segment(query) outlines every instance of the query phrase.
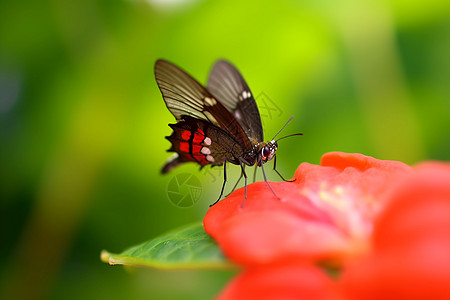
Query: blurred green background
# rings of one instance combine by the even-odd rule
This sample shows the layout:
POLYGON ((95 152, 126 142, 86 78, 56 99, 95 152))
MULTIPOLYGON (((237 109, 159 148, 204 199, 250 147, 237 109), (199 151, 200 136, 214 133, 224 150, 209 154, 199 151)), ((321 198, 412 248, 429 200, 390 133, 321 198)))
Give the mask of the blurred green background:
MULTIPOLYGON (((103 248, 116 253, 183 224, 200 221, 220 190, 222 170, 186 165, 163 177, 159 173, 169 144, 163 137, 172 133, 167 124, 175 121, 165 106, 154 79, 153 68, 156 59, 165 58, 179 65, 204 84, 214 60, 228 58, 240 69, 257 98, 267 139, 272 137, 291 115, 296 116, 282 134, 304 132, 304 136, 282 140, 278 152, 279 171, 289 178, 301 162, 319 163, 322 154, 329 151, 357 152, 383 159, 399 160, 412 164, 425 159, 450 160, 450 0, 410 1, 326 1, 278 1, 134 0, 24 1, 0 1, 0 214, 1 220, 0 299, 211 299, 222 287, 234 272, 130 270, 101 263, 98 256, 103 248), (203 184, 201 200, 190 208, 177 208, 167 199, 168 180, 181 173, 194 174, 203 184)), ((230 187, 240 168, 231 166, 230 187)), ((273 172, 267 172, 272 180, 280 180, 273 172)))

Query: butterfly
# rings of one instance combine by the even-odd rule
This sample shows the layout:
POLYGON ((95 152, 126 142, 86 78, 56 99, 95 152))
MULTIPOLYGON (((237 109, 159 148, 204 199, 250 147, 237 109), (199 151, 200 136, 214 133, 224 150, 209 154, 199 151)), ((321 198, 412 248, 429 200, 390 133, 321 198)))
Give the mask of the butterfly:
POLYGON ((268 142, 264 142, 263 131, 260 114, 254 97, 242 75, 229 61, 221 60, 216 62, 210 73, 206 87, 180 68, 166 60, 158 59, 155 64, 155 78, 167 107, 176 119, 176 124, 169 124, 173 131, 171 135, 166 137, 171 143, 171 147, 167 152, 175 152, 165 163, 161 172, 167 173, 177 166, 187 162, 193 162, 199 164, 201 168, 208 165, 215 166, 224 165, 224 179, 219 198, 211 206, 218 202, 222 196, 227 179, 226 164, 230 163, 241 167, 241 174, 233 189, 234 190, 242 178, 245 177, 245 196, 242 207, 247 199, 247 175, 244 167, 256 165, 261 167, 265 181, 274 195, 276 195, 268 182, 264 171, 263 164, 274 159, 274 170, 284 180, 283 176, 276 170, 276 151, 278 147, 276 136, 268 142))

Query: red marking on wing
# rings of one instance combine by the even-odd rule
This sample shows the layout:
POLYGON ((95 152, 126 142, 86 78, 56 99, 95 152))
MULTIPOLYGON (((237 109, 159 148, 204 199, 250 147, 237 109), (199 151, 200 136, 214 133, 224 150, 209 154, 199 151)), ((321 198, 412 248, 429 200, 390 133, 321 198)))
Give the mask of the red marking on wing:
POLYGON ((195 143, 199 143, 203 141, 205 137, 205 135, 203 131, 199 128, 194 134, 193 142, 195 143))
POLYGON ((191 132, 189 130, 185 130, 182 134, 181 136, 183 140, 187 141, 189 140, 191 136, 191 132))
POLYGON ((207 161, 205 155, 200 152, 203 146, 200 144, 205 140, 205 135, 204 131, 197 127, 197 131, 193 133, 194 135, 192 138, 192 132, 189 130, 184 130, 181 134, 181 140, 179 146, 180 155, 186 159, 192 161, 200 163, 202 165, 210 164, 211 162, 207 161), (192 152, 190 152, 190 147, 192 147, 192 152))
POLYGON ((181 142, 180 145, 180 151, 184 152, 189 153, 189 146, 188 142, 181 142))
POLYGON ((203 154, 199 153, 197 154, 193 154, 193 155, 197 161, 201 163, 202 164, 210 164, 210 162, 206 160, 206 158, 203 154))
POLYGON ((202 147, 202 146, 197 144, 193 144, 192 147, 192 153, 196 155, 197 154, 201 154, 200 151, 202 147))
POLYGON ((194 135, 193 142, 198 144, 199 143, 203 141, 205 137, 201 135, 196 132, 194 135))

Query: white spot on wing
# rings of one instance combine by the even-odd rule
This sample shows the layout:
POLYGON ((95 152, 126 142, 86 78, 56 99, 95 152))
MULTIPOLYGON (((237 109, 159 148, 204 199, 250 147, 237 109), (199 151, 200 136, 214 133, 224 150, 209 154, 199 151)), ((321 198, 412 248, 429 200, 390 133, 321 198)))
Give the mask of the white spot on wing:
POLYGON ((211 145, 212 142, 210 138, 208 137, 207 136, 204 140, 204 143, 207 145, 211 145))
MULTIPOLYGON (((247 99, 251 97, 251 93, 248 91, 243 91, 242 93, 242 97, 243 99, 247 99)), ((240 99, 242 98, 240 97, 239 97, 240 99)))
POLYGON ((205 96, 204 101, 207 106, 213 106, 217 104, 217 101, 213 98, 206 97, 205 96))
POLYGON ((207 155, 211 154, 211 150, 210 149, 206 147, 202 147, 201 151, 200 152, 205 155, 207 155))
POLYGON ((206 160, 210 162, 214 162, 215 161, 213 157, 214 156, 208 155, 206 156, 206 160))

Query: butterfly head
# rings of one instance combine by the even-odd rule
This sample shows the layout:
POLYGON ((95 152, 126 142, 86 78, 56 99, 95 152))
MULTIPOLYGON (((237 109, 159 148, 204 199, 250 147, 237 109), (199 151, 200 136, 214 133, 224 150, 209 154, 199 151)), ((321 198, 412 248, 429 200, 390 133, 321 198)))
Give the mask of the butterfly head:
POLYGON ((277 141, 273 140, 263 145, 265 146, 261 147, 260 153, 261 157, 261 162, 257 164, 260 166, 262 162, 263 163, 267 163, 266 162, 271 160, 275 155, 275 151, 277 150, 278 146, 277 141))

